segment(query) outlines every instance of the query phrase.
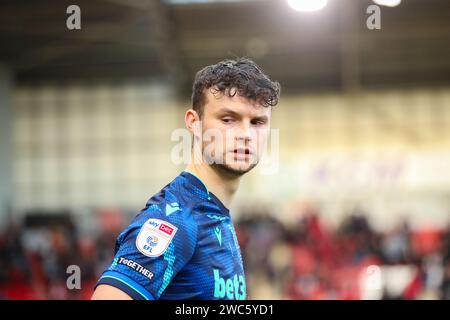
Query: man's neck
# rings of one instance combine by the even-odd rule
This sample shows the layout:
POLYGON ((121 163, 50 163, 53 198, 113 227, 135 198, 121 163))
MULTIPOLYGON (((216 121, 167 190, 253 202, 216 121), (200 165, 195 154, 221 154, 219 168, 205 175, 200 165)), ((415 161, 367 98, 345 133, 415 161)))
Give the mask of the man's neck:
POLYGON ((189 164, 185 170, 195 175, 205 184, 209 191, 213 193, 225 206, 225 207, 230 208, 231 202, 233 197, 239 186, 240 181, 239 177, 230 176, 220 172, 212 167, 204 163, 200 164, 189 164))

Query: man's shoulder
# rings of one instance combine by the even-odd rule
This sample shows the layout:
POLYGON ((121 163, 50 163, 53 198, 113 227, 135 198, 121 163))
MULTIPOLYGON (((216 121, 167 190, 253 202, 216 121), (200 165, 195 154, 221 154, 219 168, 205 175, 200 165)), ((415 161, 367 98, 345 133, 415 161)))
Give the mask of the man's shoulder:
POLYGON ((200 200, 183 187, 185 183, 183 176, 179 175, 160 190, 149 198, 143 208, 138 213, 124 231, 124 233, 137 229, 138 232, 144 225, 150 225, 163 224, 177 231, 178 235, 185 232, 197 234, 198 225, 196 215, 196 203, 200 200))
POLYGON ((191 228, 196 227, 196 221, 194 217, 194 208, 193 204, 188 197, 182 195, 176 190, 170 189, 167 186, 153 196, 147 201, 146 205, 135 218, 136 223, 140 224, 140 226, 156 219, 167 222, 174 225, 177 228, 191 228))
POLYGON ((185 207, 181 202, 168 197, 161 196, 161 193, 159 193, 149 199, 146 205, 134 218, 118 237, 118 243, 120 244, 128 238, 136 238, 138 248, 145 248, 150 244, 146 243, 152 239, 151 244, 155 244, 155 248, 159 248, 159 244, 165 243, 168 244, 174 239, 177 246, 184 245, 181 243, 191 243, 196 241, 198 226, 189 207, 185 207))

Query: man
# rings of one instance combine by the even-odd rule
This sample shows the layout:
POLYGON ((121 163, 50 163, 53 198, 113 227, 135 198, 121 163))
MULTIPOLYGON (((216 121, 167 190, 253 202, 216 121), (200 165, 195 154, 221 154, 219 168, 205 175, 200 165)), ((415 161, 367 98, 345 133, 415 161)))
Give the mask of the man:
POLYGON ((245 59, 223 61, 206 67, 197 73, 193 83, 192 108, 185 112, 185 125, 193 136, 192 160, 182 173, 149 200, 146 206, 117 238, 114 260, 99 279, 92 299, 247 299, 246 284, 241 254, 228 208, 237 189, 242 176, 256 166, 264 150, 269 132, 272 107, 277 104, 280 92, 279 84, 270 80, 252 60, 245 59))

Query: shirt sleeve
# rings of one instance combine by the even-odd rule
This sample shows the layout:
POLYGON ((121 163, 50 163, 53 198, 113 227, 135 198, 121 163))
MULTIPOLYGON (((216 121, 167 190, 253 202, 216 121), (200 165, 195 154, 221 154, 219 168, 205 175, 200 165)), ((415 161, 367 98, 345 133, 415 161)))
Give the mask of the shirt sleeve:
POLYGON ((131 223, 118 237, 116 241, 115 256, 109 267, 104 271, 96 285, 107 284, 120 289, 136 300, 152 300, 159 299, 162 293, 170 283, 175 276, 186 264, 191 258, 195 250, 197 239, 197 225, 193 219, 192 215, 185 211, 179 211, 166 215, 167 210, 163 210, 161 205, 152 204, 138 214, 131 223))

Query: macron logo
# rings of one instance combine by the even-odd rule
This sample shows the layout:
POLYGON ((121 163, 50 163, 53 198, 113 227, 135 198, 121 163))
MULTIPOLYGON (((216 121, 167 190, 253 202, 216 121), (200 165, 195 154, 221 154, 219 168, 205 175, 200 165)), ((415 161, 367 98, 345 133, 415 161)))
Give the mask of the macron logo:
POLYGON ((220 247, 222 244, 222 239, 221 228, 218 226, 214 228, 214 232, 219 242, 220 247))
POLYGON ((168 216, 173 213, 179 210, 180 210, 179 204, 176 202, 174 202, 170 204, 167 203, 166 206, 166 216, 168 216))

